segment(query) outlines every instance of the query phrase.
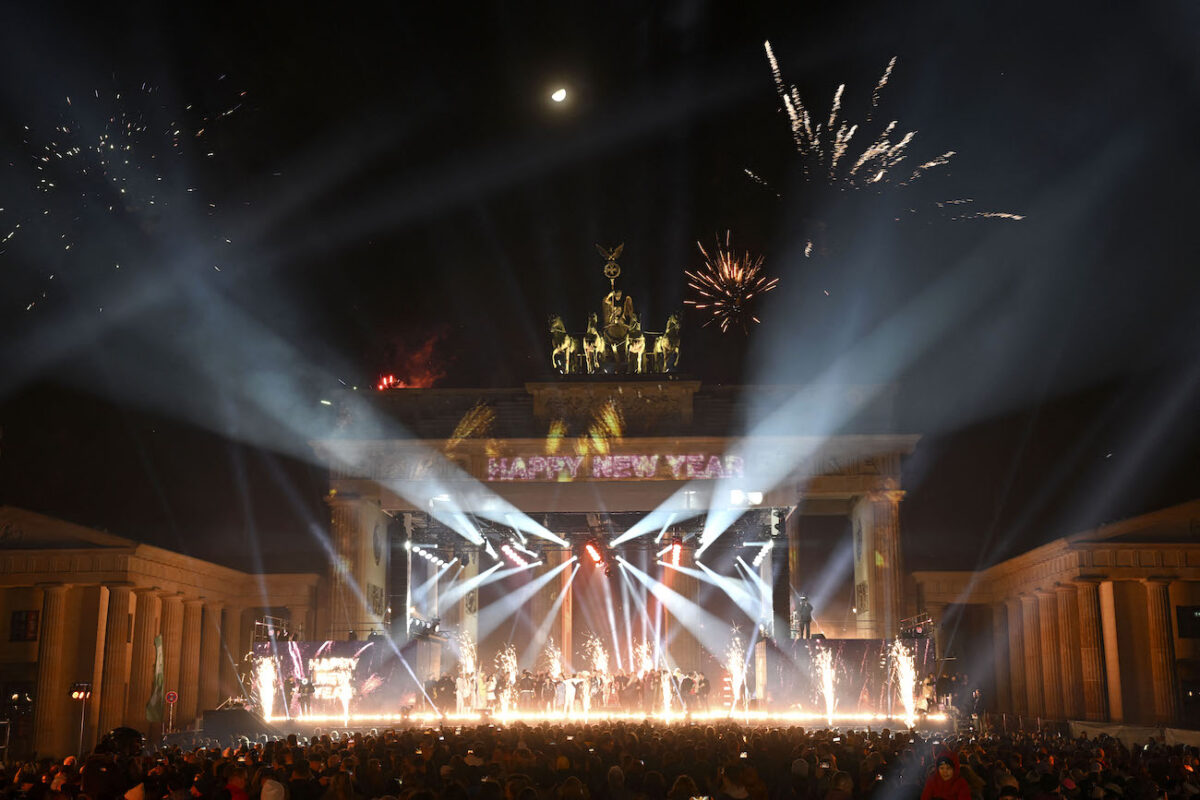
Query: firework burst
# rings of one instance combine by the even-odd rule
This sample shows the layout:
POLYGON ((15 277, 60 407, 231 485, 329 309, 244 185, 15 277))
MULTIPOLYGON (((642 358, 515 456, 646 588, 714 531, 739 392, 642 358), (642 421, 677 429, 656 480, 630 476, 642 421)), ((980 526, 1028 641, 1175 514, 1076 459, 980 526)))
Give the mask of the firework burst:
MULTIPOLYGON (((146 257, 156 246, 185 238, 196 241, 196 257, 186 262, 212 276, 236 264, 233 238, 223 225, 224 202, 217 202, 218 181, 209 176, 220 159, 217 144, 231 133, 226 120, 242 108, 246 92, 235 92, 222 110, 205 110, 193 103, 180 108, 164 101, 156 86, 143 83, 139 88, 102 91, 99 87, 68 97, 58 109, 31 119, 23 126, 20 148, 5 154, 6 167, 0 174, 0 264, 5 267, 6 289, 5 304, 18 298, 26 311, 35 311, 54 297, 51 287, 71 285, 74 291, 103 288, 124 292, 131 281, 161 266, 160 260, 146 257)), ((112 296, 111 292, 102 292, 95 299, 112 296)))
MULTIPOLYGON (((809 183, 836 192, 859 190, 879 194, 889 189, 907 187, 934 171, 947 166, 956 154, 952 149, 917 163, 911 149, 918 131, 902 130, 898 119, 875 124, 873 118, 880 105, 882 92, 889 82, 897 63, 895 56, 890 60, 872 91, 870 104, 863 122, 855 123, 843 119, 843 101, 846 85, 840 84, 834 92, 828 115, 818 113, 806 106, 796 86, 786 83, 771 44, 767 41, 764 46, 775 88, 788 119, 794 148, 800 157, 802 170, 809 183)), ((981 211, 951 216, 949 220, 988 219, 1016 221, 1024 219, 1023 215, 1007 212, 981 211)), ((747 168, 744 172, 756 183, 774 192, 769 181, 747 168)), ((817 213, 826 213, 821 209, 833 199, 819 191, 814 199, 817 213)), ((813 239, 808 238, 804 255, 812 257, 813 239)), ((951 204, 972 201, 950 201, 951 204)))
POLYGON ((724 334, 736 326, 747 334, 750 324, 761 321, 750 312, 752 300, 757 296, 770 291, 778 286, 778 279, 765 276, 761 271, 763 260, 762 256, 752 257, 749 252, 739 255, 733 252, 730 246, 730 234, 728 230, 723 246, 719 240, 712 254, 697 241, 698 248, 704 259, 704 265, 695 271, 685 271, 689 287, 696 292, 696 297, 685 300, 685 304, 707 313, 711 316, 704 324, 717 323, 724 334))
MULTIPOLYGON (((948 163, 955 153, 949 151, 916 167, 905 177, 905 163, 909 157, 909 148, 916 135, 916 131, 898 132, 899 120, 890 120, 854 158, 847 155, 862 128, 860 124, 839 120, 845 84, 839 85, 835 92, 828 117, 822 122, 814 121, 813 114, 804 103, 796 86, 786 84, 771 45, 768 40, 764 45, 777 92, 789 119, 794 144, 803 161, 805 174, 854 188, 893 183, 904 185, 918 179, 928 170, 948 163)), ((882 90, 889 81, 897 61, 892 58, 872 92, 871 110, 867 123, 878 106, 882 90)))

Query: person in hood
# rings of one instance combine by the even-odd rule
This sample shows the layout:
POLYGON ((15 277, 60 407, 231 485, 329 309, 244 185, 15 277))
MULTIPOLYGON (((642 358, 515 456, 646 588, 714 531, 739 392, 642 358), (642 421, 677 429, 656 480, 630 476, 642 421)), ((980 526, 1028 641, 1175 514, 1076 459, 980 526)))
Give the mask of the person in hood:
POLYGON ((967 781, 960 775, 957 757, 952 751, 944 750, 938 753, 934 772, 928 777, 921 795, 921 800, 971 800, 970 790, 967 781))

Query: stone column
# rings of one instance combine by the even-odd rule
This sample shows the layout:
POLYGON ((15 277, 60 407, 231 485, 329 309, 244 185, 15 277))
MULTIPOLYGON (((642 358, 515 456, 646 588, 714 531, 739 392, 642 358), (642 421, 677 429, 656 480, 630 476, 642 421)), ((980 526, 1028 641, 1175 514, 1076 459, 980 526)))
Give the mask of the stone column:
POLYGON ((1008 651, 1009 634, 1007 628, 1006 610, 1004 605, 992 605, 992 633, 994 668, 994 684, 995 704, 992 710, 1003 711, 1013 711, 1011 699, 1011 685, 1009 675, 1009 663, 1010 655, 1008 651))
MULTIPOLYGON (((307 603, 294 603, 287 606, 288 614, 288 632, 298 640, 311 641, 312 628, 309 621, 311 606, 307 603)), ((407 609, 405 609, 404 618, 407 618, 407 609)))
POLYGON ((244 642, 246 631, 243 625, 244 608, 235 604, 225 609, 221 651, 219 659, 219 680, 218 689, 219 701, 231 696, 239 696, 243 694, 238 675, 237 667, 246 651, 250 648, 244 642))
POLYGON ((103 661, 98 730, 102 733, 123 725, 128 691, 130 648, 130 608, 132 589, 130 585, 113 585, 107 587, 109 593, 103 655, 103 661))
POLYGON ((1079 617, 1077 607, 1075 587, 1068 585, 1058 585, 1056 589, 1060 633, 1062 642, 1061 655, 1063 712, 1066 719, 1080 719, 1083 708, 1079 617))
POLYGON ((155 661, 154 638, 159 632, 159 593, 157 588, 143 588, 135 589, 136 600, 130 674, 130 685, 125 718, 125 725, 144 731, 147 727, 145 708, 150 696, 153 684, 153 670, 155 661))
POLYGON ((183 613, 180 656, 181 667, 177 691, 179 695, 177 725, 186 725, 195 719, 199 705, 199 689, 202 607, 203 601, 198 599, 188 599, 183 602, 183 613))
MULTIPOLYGON (((685 671, 698 670, 701 666, 701 646, 683 619, 674 617, 664 608, 664 618, 670 617, 672 626, 676 626, 669 649, 672 658, 675 664, 685 671)), ((663 572, 674 573, 674 591, 694 604, 698 596, 699 581, 693 576, 679 570, 667 569, 663 572)), ((697 570, 694 561, 694 550, 683 547, 680 559, 680 566, 684 569, 697 570)))
POLYGON ((37 679, 34 713, 34 730, 35 748, 39 755, 62 756, 68 754, 63 749, 64 743, 70 741, 69 733, 78 723, 81 703, 70 701, 67 665, 64 657, 66 606, 68 586, 64 584, 43 585, 38 650, 37 679))
POLYGON ((183 619, 183 600, 181 595, 176 594, 160 598, 160 629, 163 637, 164 655, 164 691, 178 691, 180 680, 181 650, 183 619))
POLYGON ((1052 720, 1060 720, 1064 718, 1062 691, 1062 673, 1060 649, 1064 646, 1059 634, 1057 593, 1051 591, 1038 592, 1039 623, 1041 637, 1040 646, 1042 659, 1043 705, 1045 716, 1052 720))
POLYGON ((1151 578, 1143 581, 1146 591, 1147 601, 1149 653, 1154 696, 1154 720, 1157 724, 1170 725, 1177 721, 1179 706, 1179 692, 1169 596, 1169 578, 1151 578))
POLYGON ((1012 711, 1017 714, 1028 714, 1028 700, 1026 687, 1022 608, 1019 598, 1010 598, 1005 601, 1008 625, 1008 653, 1010 672, 1012 711))
MULTIPOLYGON (((573 646, 573 588, 574 566, 567 566, 560 575, 560 582, 563 599, 559 609, 560 625, 560 646, 562 665, 565 672, 574 672, 573 659, 574 655, 573 646)), ((570 551, 565 551, 560 554, 560 560, 551 563, 556 565, 571 558, 570 551)))
POLYGON ((891 639, 898 635, 903 609, 902 591, 903 569, 901 554, 898 506, 905 493, 899 490, 890 489, 873 492, 869 495, 872 506, 872 552, 867 573, 872 576, 872 610, 879 612, 874 617, 876 634, 882 638, 891 639))
POLYGON ((1105 665, 1098 581, 1078 580, 1075 585, 1078 614, 1079 648, 1084 719, 1091 721, 1106 721, 1108 717, 1108 695, 1105 665))
POLYGON ((1123 722, 1123 693, 1117 632, 1115 587, 1113 581, 1105 580, 1100 583, 1098 589, 1100 604, 1102 636, 1108 705, 1110 722, 1123 722))
POLYGON ((1025 676, 1027 703, 1027 713, 1032 716, 1040 717, 1045 715, 1042 691, 1043 684, 1041 646, 1041 637, 1037 597, 1023 593, 1020 597, 1022 612, 1023 651, 1025 658, 1025 676))
POLYGON ((204 602, 203 613, 200 658, 199 691, 199 712, 215 709, 220 702, 219 693, 220 661, 223 654, 222 622, 223 604, 219 602, 204 602))

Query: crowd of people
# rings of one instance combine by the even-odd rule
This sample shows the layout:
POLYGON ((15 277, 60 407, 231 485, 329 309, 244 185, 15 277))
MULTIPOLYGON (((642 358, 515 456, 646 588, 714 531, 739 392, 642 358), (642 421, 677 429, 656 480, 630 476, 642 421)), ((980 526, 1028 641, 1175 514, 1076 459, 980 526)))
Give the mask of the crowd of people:
POLYGON ((864 732, 740 726, 731 722, 714 725, 665 725, 648 722, 572 725, 436 727, 321 735, 252 744, 172 746, 148 752, 137 741, 104 748, 83 760, 43 760, 7 766, 4 776, 4 800, 700 800, 1126 800, 1187 800, 1200 793, 1198 749, 1150 742, 1128 748, 1115 739, 1070 739, 1039 734, 947 737, 881 730, 864 732))
POLYGON ((553 675, 544 671, 535 674, 528 669, 511 677, 502 671, 450 674, 425 682, 425 693, 435 709, 443 713, 466 713, 486 710, 495 713, 512 711, 541 712, 564 715, 597 711, 613 711, 659 713, 664 711, 695 712, 710 710, 711 683, 702 672, 686 672, 678 668, 673 671, 653 670, 638 673, 618 672, 583 672, 553 675))

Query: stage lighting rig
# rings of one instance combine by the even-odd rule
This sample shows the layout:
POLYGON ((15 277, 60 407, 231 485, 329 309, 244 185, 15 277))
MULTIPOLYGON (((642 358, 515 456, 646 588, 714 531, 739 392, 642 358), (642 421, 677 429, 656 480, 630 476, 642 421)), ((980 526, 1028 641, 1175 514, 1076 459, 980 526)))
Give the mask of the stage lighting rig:
POLYGON ((440 617, 434 617, 427 620, 414 616, 410 618, 409 630, 410 638, 423 641, 425 640, 443 642, 447 642, 448 638, 439 631, 440 621, 440 617))
POLYGON ((594 564, 599 565, 604 562, 604 555, 600 545, 597 540, 591 540, 586 543, 585 547, 585 551, 588 557, 594 564))
POLYGON ((675 536, 672 540, 669 553, 670 563, 674 566, 678 567, 680 563, 683 543, 681 537, 675 536))

